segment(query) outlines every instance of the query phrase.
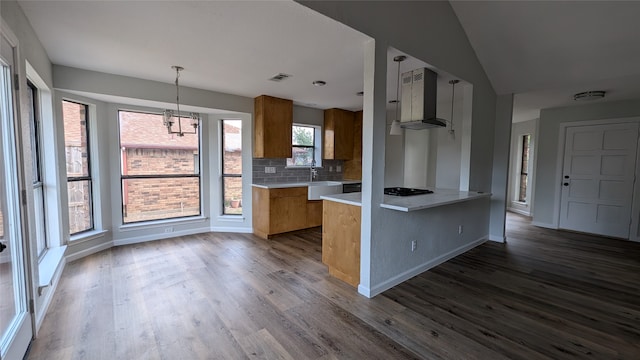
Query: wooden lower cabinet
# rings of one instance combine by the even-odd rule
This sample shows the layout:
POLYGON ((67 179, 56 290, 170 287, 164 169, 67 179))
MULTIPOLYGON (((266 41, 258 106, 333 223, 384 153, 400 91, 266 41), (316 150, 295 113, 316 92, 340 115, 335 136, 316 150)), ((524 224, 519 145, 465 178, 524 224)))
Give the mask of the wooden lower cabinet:
POLYGON ((268 238, 273 235, 322 225, 322 200, 312 201, 308 200, 307 187, 300 187, 269 189, 253 187, 252 193, 253 205, 253 230, 254 234, 263 238, 268 238))
POLYGON ((361 208, 362 207, 324 200, 323 205, 322 253, 322 261, 328 268, 331 275, 355 287, 359 286, 360 276, 360 246, 361 224, 361 208))

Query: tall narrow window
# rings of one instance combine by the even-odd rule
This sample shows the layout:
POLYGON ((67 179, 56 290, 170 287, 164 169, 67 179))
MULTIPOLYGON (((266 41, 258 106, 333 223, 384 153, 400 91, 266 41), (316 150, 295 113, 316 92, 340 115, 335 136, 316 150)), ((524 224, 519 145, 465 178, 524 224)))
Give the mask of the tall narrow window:
POLYGON ((119 115, 121 169, 122 203, 123 224, 130 223, 197 216, 201 214, 200 185, 200 145, 199 134, 186 134, 182 136, 167 133, 167 129, 163 124, 163 116, 159 114, 146 113, 120 110, 119 115))
POLYGON ((65 147, 67 178, 69 213, 70 235, 76 234, 93 229, 92 183, 89 142, 88 105, 64 100, 63 105, 63 112, 65 147))
POLYGON ((38 89, 29 81, 28 83, 27 94, 29 102, 29 114, 31 125, 30 139, 32 163, 32 185, 35 213, 34 223, 35 221, 37 252, 38 256, 42 256, 45 251, 48 247, 46 232, 46 228, 44 187, 42 177, 41 164, 42 155, 41 151, 42 147, 41 125, 39 107, 38 89))
POLYGON ((315 145, 316 144, 315 137, 315 128, 311 126, 292 125, 292 158, 287 158, 287 166, 311 166, 316 156, 315 145))
POLYGON ((242 215, 242 153, 242 124, 241 120, 221 120, 222 146, 222 184, 223 214, 234 215, 242 215))
POLYGON ((520 182, 518 200, 520 202, 527 202, 528 173, 529 161, 530 139, 530 135, 528 134, 522 136, 522 141, 520 171, 520 182))

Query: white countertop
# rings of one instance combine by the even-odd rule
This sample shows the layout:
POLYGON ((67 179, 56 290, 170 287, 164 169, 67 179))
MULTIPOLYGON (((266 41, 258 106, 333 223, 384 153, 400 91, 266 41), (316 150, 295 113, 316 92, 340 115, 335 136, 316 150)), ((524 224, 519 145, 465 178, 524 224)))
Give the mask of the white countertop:
MULTIPOLYGON (((252 186, 254 187, 270 189, 281 188, 304 187, 308 187, 311 182, 284 182, 282 183, 253 183, 252 186)), ((333 180, 329 181, 342 184, 348 184, 361 183, 361 180, 344 180, 334 181, 333 180)), ((313 181, 316 183, 321 183, 325 181, 313 181)))
POLYGON ((430 194, 407 196, 395 196, 385 195, 383 202, 379 205, 383 208, 405 212, 414 211, 461 202, 486 197, 490 197, 492 193, 484 193, 468 191, 461 191, 445 189, 435 189, 434 193, 430 194))
MULTIPOLYGON (((485 197, 490 197, 491 193, 483 193, 467 191, 461 191, 446 189, 436 189, 433 194, 429 194, 408 196, 398 196, 384 195, 383 202, 379 207, 405 212, 414 211, 466 201, 477 199, 485 197)), ((361 193, 348 193, 346 194, 322 195, 320 199, 334 201, 351 205, 361 206, 361 193)))
POLYGON ((361 192, 356 192, 352 193, 346 193, 340 194, 324 195, 319 198, 326 200, 337 202, 345 204, 357 206, 361 206, 361 192))

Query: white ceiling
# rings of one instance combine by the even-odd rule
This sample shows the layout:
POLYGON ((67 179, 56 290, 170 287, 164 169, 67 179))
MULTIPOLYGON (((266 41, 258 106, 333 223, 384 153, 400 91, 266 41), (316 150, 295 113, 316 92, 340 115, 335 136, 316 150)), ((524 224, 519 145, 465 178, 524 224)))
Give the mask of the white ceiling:
POLYGON ((321 108, 337 107, 356 110, 362 108, 362 98, 356 95, 363 88, 363 44, 369 38, 358 32, 292 1, 49 1, 20 0, 20 4, 53 63, 73 67, 151 80, 173 83, 176 75, 171 65, 180 65, 185 68, 180 77, 180 85, 251 97, 265 94, 292 99, 298 104, 321 108), (294 76, 279 83, 267 80, 279 72, 294 76), (313 80, 323 80, 328 84, 323 87, 312 86, 313 80))
MULTIPOLYGON (((54 64, 172 83, 175 75, 170 65, 180 65, 186 67, 180 79, 182 85, 251 97, 266 94, 292 99, 298 104, 321 108, 337 107, 354 110, 362 108, 362 98, 356 95, 363 85, 363 45, 367 36, 292 1, 94 1, 18 0, 54 64), (278 83, 266 80, 280 71, 294 76, 278 83), (327 86, 317 88, 311 84, 315 80, 326 80, 327 86)), ((640 41, 635 40, 640 32, 640 2, 603 2, 453 1, 452 6, 497 93, 515 93, 514 120, 519 121, 537 118, 541 108, 576 104, 571 100, 574 93, 589 90, 607 90, 606 101, 640 97, 640 41)), ((396 64, 391 61, 388 87, 391 99, 395 91, 396 64)), ((450 77, 439 70, 439 88, 445 86, 450 77)), ((439 101, 448 95, 448 91, 439 91, 439 101)), ((408 70, 411 59, 403 64, 402 71, 408 70)))
POLYGON ((498 94, 515 93, 514 120, 526 120, 537 118, 540 108, 575 105, 572 95, 578 92, 593 90, 606 90, 607 96, 603 101, 640 98, 640 20, 640 2, 591 1, 451 1, 452 5, 481 63, 498 94))

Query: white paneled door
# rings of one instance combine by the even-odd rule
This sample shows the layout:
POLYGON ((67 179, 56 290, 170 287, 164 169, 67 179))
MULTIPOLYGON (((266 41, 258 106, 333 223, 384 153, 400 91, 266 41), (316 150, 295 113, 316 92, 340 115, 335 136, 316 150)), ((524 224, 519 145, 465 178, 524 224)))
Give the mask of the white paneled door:
POLYGON ((620 238, 629 238, 638 134, 638 123, 621 123, 619 124, 568 127, 566 133, 561 197, 560 228, 620 238))

